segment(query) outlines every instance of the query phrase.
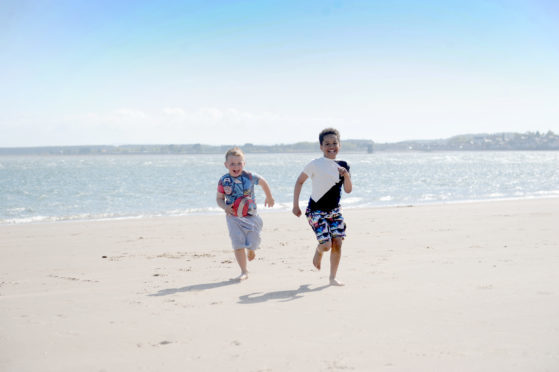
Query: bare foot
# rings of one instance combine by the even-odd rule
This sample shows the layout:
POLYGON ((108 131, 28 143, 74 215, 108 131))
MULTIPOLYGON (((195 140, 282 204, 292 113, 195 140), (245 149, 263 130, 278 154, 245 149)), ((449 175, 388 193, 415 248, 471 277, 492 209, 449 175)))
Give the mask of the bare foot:
POLYGON ((235 280, 242 281, 248 279, 248 272, 244 272, 246 273, 241 273, 237 278, 236 276, 235 280))
POLYGON ((317 247, 315 254, 313 258, 313 264, 319 271, 321 268, 321 266, 322 252, 319 251, 317 247))
POLYGON ((334 278, 330 278, 330 285, 335 286, 343 286, 346 285, 342 282, 341 282, 334 278))
POLYGON ((254 260, 255 256, 255 251, 251 249, 248 249, 248 251, 247 255, 248 261, 250 261, 254 260))

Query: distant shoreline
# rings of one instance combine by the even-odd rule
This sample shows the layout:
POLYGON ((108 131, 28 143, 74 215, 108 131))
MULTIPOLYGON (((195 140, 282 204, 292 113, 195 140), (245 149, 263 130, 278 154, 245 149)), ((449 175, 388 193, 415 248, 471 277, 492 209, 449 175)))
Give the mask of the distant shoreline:
MULTIPOLYGON (((372 140, 343 139, 344 152, 349 153, 400 152, 417 151, 424 152, 447 151, 559 151, 559 136, 549 130, 546 134, 538 132, 482 134, 465 134, 444 139, 428 140, 413 140, 390 143, 377 143, 372 140)), ((223 153, 234 145, 175 144, 153 144, 151 145, 88 145, 64 146, 12 147, 6 147, 0 148, 0 155, 110 155, 143 154, 149 155, 162 154, 216 154, 223 153)), ((300 153, 319 152, 319 145, 315 142, 298 142, 292 144, 258 145, 247 143, 239 146, 247 153, 300 153)))

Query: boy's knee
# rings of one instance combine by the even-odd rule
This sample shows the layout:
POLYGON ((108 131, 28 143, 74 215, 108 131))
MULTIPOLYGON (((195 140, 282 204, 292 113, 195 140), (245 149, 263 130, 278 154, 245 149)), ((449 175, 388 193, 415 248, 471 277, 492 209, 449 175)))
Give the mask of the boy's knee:
POLYGON ((318 248, 320 252, 324 252, 329 251, 332 246, 332 242, 331 241, 327 241, 327 242, 321 244, 320 243, 318 248))
POLYGON ((332 249, 335 250, 340 250, 342 246, 343 239, 341 238, 334 238, 332 242, 332 249))

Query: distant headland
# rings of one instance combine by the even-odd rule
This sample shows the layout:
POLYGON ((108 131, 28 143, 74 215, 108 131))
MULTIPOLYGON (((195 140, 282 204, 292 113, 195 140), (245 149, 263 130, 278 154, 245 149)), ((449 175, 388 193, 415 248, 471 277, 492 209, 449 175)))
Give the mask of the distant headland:
MULTIPOLYGON (((446 139, 424 140, 413 140, 390 143, 377 143, 371 140, 342 139, 344 152, 358 153, 389 152, 400 152, 417 151, 422 152, 439 151, 559 151, 559 136, 549 130, 547 133, 534 132, 520 133, 468 134, 454 136, 446 139)), ((0 155, 91 155, 144 154, 209 154, 224 153, 234 145, 174 144, 165 145, 120 145, 116 146, 108 145, 60 146, 0 148, 0 155)), ((316 152, 320 150, 317 142, 298 142, 293 144, 259 145, 248 143, 243 145, 237 144, 247 153, 293 153, 316 152)))

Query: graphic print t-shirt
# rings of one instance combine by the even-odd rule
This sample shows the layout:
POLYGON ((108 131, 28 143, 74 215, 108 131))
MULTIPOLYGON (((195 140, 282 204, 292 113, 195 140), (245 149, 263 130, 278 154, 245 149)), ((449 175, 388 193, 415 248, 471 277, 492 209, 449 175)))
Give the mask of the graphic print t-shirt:
POLYGON ((225 195, 225 201, 227 205, 233 204, 236 199, 243 196, 247 196, 254 200, 255 200, 254 189, 254 185, 258 184, 260 179, 259 175, 245 171, 243 171, 241 175, 237 177, 233 177, 228 173, 221 177, 218 183, 217 191, 225 195))
POLYGON ((346 161, 337 161, 323 157, 314 160, 306 165, 303 171, 312 181, 312 188, 311 197, 309 201, 308 208, 312 211, 318 210, 325 211, 329 211, 339 207, 339 203, 341 196, 341 188, 343 184, 343 177, 340 176, 338 169, 341 166, 349 171, 350 168, 346 161))

